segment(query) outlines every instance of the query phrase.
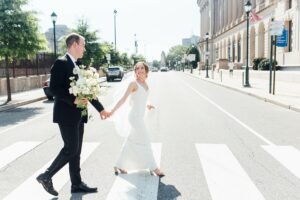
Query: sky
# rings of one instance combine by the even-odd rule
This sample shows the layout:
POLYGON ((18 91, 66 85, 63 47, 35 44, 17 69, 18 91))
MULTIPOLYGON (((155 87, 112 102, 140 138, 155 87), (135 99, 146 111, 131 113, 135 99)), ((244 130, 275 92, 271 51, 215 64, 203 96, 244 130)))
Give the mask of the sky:
POLYGON ((66 25, 70 28, 75 28, 79 19, 85 18, 90 26, 90 31, 98 31, 98 35, 101 41, 114 42, 114 15, 113 11, 117 9, 116 22, 116 26, 117 50, 122 53, 126 52, 130 55, 135 52, 134 42, 136 33, 136 39, 138 43, 138 54, 142 54, 149 60, 155 59, 159 60, 162 50, 167 54, 170 47, 181 44, 182 38, 187 38, 193 35, 199 35, 200 27, 200 19, 199 8, 197 4, 197 0, 29 0, 28 8, 38 12, 37 16, 39 20, 39 24, 42 32, 46 31, 53 26, 50 16, 53 11, 58 15, 56 24, 62 24, 66 25))

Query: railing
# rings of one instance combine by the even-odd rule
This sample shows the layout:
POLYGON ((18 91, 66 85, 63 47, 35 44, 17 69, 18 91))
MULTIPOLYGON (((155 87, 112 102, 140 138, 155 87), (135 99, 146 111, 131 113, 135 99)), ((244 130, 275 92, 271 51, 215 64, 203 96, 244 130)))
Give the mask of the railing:
MULTIPOLYGON (((8 68, 10 77, 14 77, 27 76, 33 75, 48 74, 52 65, 54 62, 55 58, 52 54, 44 53, 40 53, 35 56, 35 58, 29 59, 14 60, 10 63, 9 64, 8 68)), ((5 65, 5 61, 3 60, 1 61, 0 62, 0 78, 2 78, 6 76, 5 65)))

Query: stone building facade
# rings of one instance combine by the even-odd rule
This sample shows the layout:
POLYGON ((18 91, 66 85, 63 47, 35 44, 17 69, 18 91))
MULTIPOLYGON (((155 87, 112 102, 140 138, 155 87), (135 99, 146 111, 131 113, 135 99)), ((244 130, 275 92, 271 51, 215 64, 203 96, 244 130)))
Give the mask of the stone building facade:
MULTIPOLYGON (((243 0, 197 0, 200 13, 200 38, 199 47, 201 55, 201 61, 205 61, 204 55, 206 47, 205 34, 209 32, 209 64, 219 63, 217 61, 226 59, 238 66, 246 65, 246 14, 244 10, 244 4, 247 2, 243 0)), ((300 33, 299 29, 300 17, 300 0, 251 0, 252 10, 262 19, 253 23, 250 22, 249 33, 249 65, 253 65, 253 58, 269 58, 270 54, 270 42, 271 38, 269 30, 271 19, 283 21, 285 27, 288 31, 288 47, 277 47, 277 57, 278 65, 289 68, 300 68, 300 33)))

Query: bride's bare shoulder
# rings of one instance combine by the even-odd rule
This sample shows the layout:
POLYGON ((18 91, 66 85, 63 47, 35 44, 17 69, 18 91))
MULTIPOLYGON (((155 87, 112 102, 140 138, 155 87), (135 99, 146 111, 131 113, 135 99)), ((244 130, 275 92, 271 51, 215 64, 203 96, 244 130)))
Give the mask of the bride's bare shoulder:
POLYGON ((135 92, 137 90, 138 86, 136 82, 137 81, 132 81, 130 82, 128 87, 130 88, 132 92, 135 92))

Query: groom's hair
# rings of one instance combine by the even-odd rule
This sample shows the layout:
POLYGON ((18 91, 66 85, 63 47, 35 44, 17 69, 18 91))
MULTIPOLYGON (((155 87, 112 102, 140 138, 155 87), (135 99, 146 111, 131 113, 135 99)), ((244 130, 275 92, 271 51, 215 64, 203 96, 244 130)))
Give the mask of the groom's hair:
POLYGON ((66 41, 67 48, 70 48, 74 42, 79 43, 80 39, 80 38, 84 38, 82 36, 76 33, 70 33, 68 36, 67 34, 66 41))

